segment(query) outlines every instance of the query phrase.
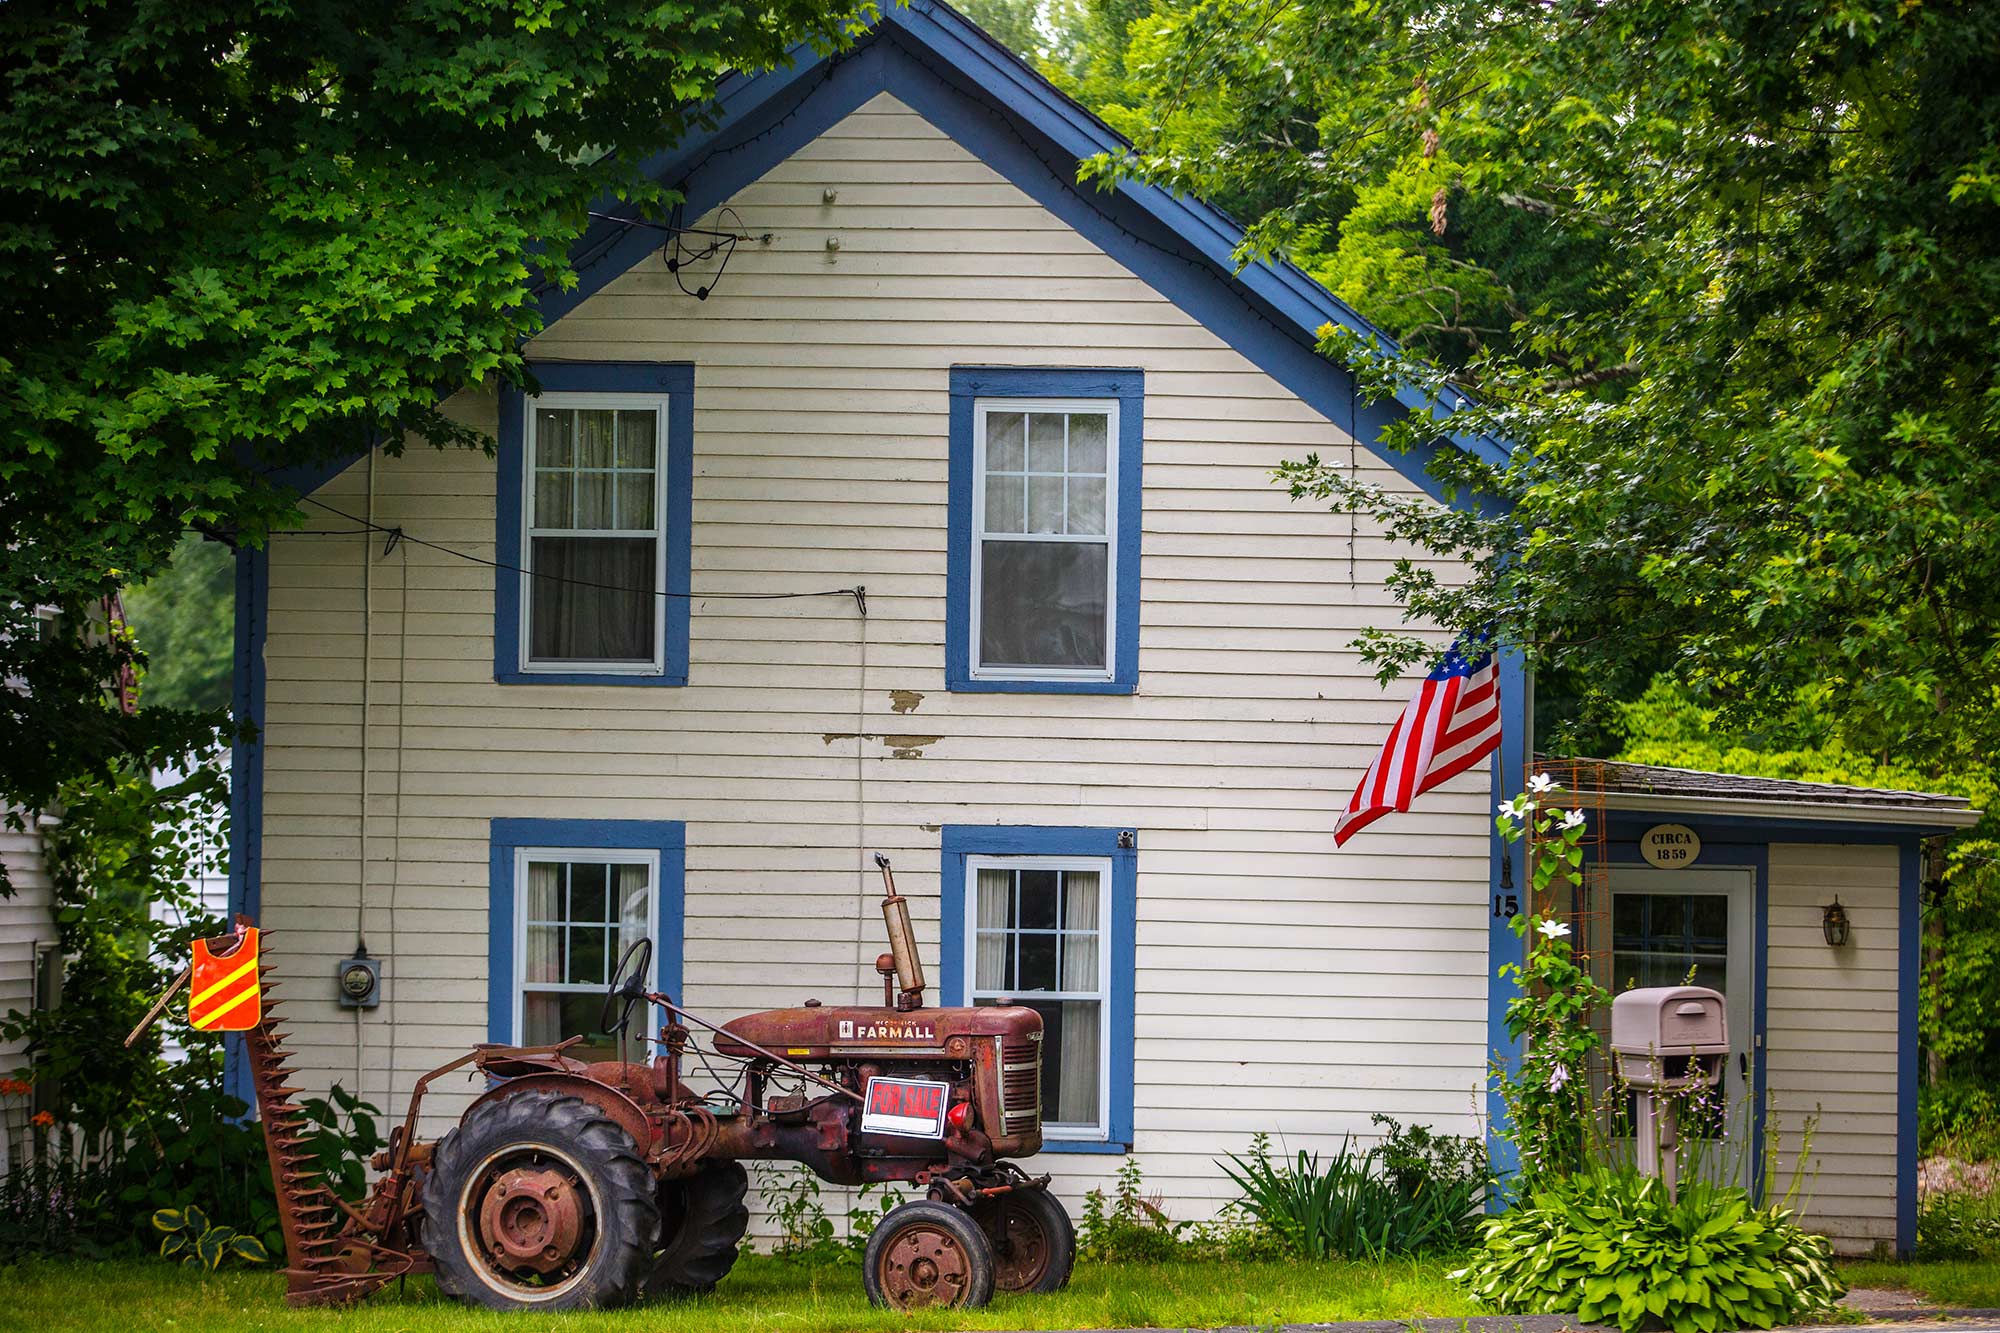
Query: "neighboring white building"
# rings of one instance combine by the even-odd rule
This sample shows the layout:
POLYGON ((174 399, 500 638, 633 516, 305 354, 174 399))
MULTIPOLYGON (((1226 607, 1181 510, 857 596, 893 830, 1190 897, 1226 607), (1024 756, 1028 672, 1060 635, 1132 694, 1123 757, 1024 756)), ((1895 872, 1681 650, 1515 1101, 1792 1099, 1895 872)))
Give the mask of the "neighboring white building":
MULTIPOLYGON (((53 892, 43 856, 43 833, 50 818, 29 811, 24 818, 24 829, 15 830, 0 822, 0 857, 14 891, 11 897, 0 898, 0 1013, 27 1012, 53 1004, 59 994, 61 971, 53 913, 53 892)), ((29 1118, 37 1107, 29 1096, 0 1096, 0 1171, 4 1171, 18 1156, 29 1118)), ((28 1057, 22 1041, 0 1041, 0 1077, 12 1078, 27 1065, 28 1057)))
MULTIPOLYGON (((1270 470, 1312 452, 1411 494, 1437 491, 1418 456, 1375 454, 1379 427, 1421 403, 1361 403, 1345 373, 1312 350, 1320 326, 1362 321, 1296 269, 1231 262, 1238 231, 1213 209, 1142 186, 1079 187, 1075 164, 1116 138, 952 10, 921 0, 890 10, 855 51, 725 87, 719 130, 659 160, 703 226, 741 234, 728 256, 670 274, 657 229, 606 223, 584 249, 580 290, 543 299, 547 329, 528 349, 542 398, 467 388, 449 410, 500 440, 499 458, 413 447, 300 481, 327 507, 475 557, 381 537, 296 536, 239 556, 238 704, 264 731, 237 754, 233 906, 260 915, 308 1084, 341 1083, 398 1110, 417 1076, 479 1041, 545 1038, 596 1012, 605 949, 630 928, 655 934, 662 987, 707 1013, 879 997, 876 850, 892 855, 945 1003, 1004 992, 1042 1005, 1050 1023, 1047 1169, 1073 1199, 1134 1152, 1176 1216, 1206 1216, 1233 1194, 1215 1160, 1268 1130, 1290 1147, 1330 1150, 1380 1112, 1466 1135, 1486 1132, 1488 1056, 1504 1049, 1507 863, 1490 812, 1524 774, 1525 692, 1517 665, 1503 670, 1504 753, 1334 851, 1331 824, 1409 694, 1377 688, 1349 641, 1397 614, 1383 581, 1404 550, 1365 521, 1289 501, 1270 470), (521 913, 566 885, 573 974, 549 983, 521 913), (336 1008, 332 968, 364 936, 386 972, 379 1009, 336 1008), (665 599, 576 585, 664 588, 665 599)), ((1663 970, 1716 944, 1651 926, 1651 902, 1723 894, 1723 946, 1748 1004, 1742 1066, 1753 1085, 1824 1104, 1819 1220, 1850 1249, 1913 1240, 1915 844, 1967 814, 1936 803, 1854 815, 1795 803, 1719 806, 1705 833, 1744 874, 1629 885, 1630 949, 1663 970), (1854 907, 1855 946, 1841 957, 1811 943, 1814 903, 1835 889, 1854 907), (1832 994, 1861 995, 1840 1080, 1823 1076, 1832 994)), ((427 1103, 437 1130, 474 1090, 450 1081, 427 1103)), ((1503 457, 1498 441, 1438 442, 1503 457)), ((1615 855, 1638 812, 1608 830, 1615 855)))

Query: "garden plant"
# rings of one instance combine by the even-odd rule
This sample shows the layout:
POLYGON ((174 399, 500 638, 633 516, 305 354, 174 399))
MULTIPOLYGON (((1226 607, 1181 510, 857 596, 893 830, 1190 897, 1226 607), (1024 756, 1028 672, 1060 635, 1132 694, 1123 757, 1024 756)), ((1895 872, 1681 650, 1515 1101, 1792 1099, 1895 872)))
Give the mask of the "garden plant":
MULTIPOLYGON (((1728 1135, 1728 1118, 1693 1093, 1681 1116, 1694 1146, 1678 1196, 1637 1164, 1614 1135, 1625 1091, 1615 1077, 1593 1094, 1590 1069, 1602 1046, 1588 1016, 1611 997, 1576 960, 1566 923, 1529 912, 1516 916, 1513 927, 1529 944, 1525 962, 1506 968, 1519 991, 1507 1010, 1508 1030, 1527 1045, 1517 1066, 1496 1061, 1495 1077, 1521 1163, 1508 1212, 1483 1224, 1480 1248, 1456 1275, 1483 1304, 1504 1313, 1565 1313, 1628 1330, 1665 1325, 1678 1333, 1704 1333, 1830 1317, 1843 1290, 1825 1240, 1804 1230, 1792 1211, 1802 1179, 1796 1171, 1781 1198, 1769 1197, 1775 1153, 1750 1177, 1757 1193, 1729 1183, 1707 1134, 1728 1135)), ((1539 775, 1526 793, 1501 806, 1496 823, 1508 842, 1526 842, 1533 905, 1580 882, 1584 814, 1560 808, 1554 783, 1539 775)))

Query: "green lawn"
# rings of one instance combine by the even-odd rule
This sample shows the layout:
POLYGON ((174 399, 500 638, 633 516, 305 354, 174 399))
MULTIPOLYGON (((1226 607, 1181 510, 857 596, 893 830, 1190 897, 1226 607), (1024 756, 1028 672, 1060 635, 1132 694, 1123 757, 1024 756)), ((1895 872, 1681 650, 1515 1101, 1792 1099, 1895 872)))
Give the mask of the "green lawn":
POLYGON ((351 1311, 291 1310, 282 1303, 282 1281, 267 1271, 237 1270, 213 1276, 151 1260, 96 1263, 31 1262, 0 1268, 0 1328, 88 1328, 100 1333, 196 1333, 201 1330, 321 1329, 329 1333, 425 1333, 431 1330, 644 1330, 648 1333, 841 1333, 883 1330, 1194 1327, 1472 1314, 1470 1303, 1443 1278, 1447 1262, 1080 1265, 1070 1288, 1054 1296, 999 1297, 985 1311, 905 1316, 874 1310, 865 1302, 858 1267, 811 1267, 746 1256, 711 1298, 691 1303, 645 1305, 615 1313, 572 1316, 494 1315, 467 1310, 438 1296, 428 1280, 382 1291, 351 1311))
POLYGON ((2000 1261, 1934 1261, 1912 1262, 1863 1261, 1841 1264, 1840 1274, 1850 1287, 1885 1287, 1911 1290, 1938 1306, 1966 1309, 2000 1309, 2000 1261))

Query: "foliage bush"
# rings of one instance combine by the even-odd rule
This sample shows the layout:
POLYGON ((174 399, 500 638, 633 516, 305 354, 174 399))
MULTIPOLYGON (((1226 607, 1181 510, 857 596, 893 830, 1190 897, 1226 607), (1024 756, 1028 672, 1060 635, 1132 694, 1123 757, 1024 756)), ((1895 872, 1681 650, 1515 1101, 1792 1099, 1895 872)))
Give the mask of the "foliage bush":
POLYGON ((2000 1262, 2000 1193, 1981 1195, 1949 1191, 1924 1200, 1918 1212, 1916 1258, 1926 1261, 1977 1261, 2000 1262))
POLYGON ((170 1005, 142 1040, 127 1049, 122 1040, 166 985, 196 936, 221 934, 222 923, 202 912, 190 884, 219 864, 228 784, 217 770, 192 763, 187 778, 162 786, 133 765, 117 766, 64 788, 62 818, 45 839, 59 947, 67 961, 62 1003, 50 1011, 0 1016, 0 1038, 25 1042, 29 1065, 15 1072, 37 1084, 54 1110, 25 1160, 0 1185, 0 1252, 93 1255, 152 1251, 157 1243, 149 1219, 155 1211, 195 1202, 221 1223, 275 1248, 281 1241, 259 1125, 244 1120, 245 1103, 221 1091, 221 1039, 188 1028, 183 1004, 170 1005), (171 1031, 188 1055, 172 1065, 161 1057, 161 1033, 171 1031))
POLYGON ((164 1233, 159 1252, 162 1258, 180 1258, 183 1263, 198 1263, 212 1272, 227 1258, 234 1257, 249 1263, 264 1263, 270 1258, 267 1249, 256 1237, 227 1226, 214 1224, 198 1206, 190 1205, 183 1209, 159 1209, 152 1216, 153 1228, 164 1233))
POLYGON ((1556 1179, 1499 1217, 1485 1221, 1484 1247, 1453 1277, 1466 1283, 1481 1302, 1509 1314, 1574 1314, 1585 1322, 1615 1323, 1627 1331, 1660 1324, 1680 1333, 1705 1333, 1831 1317, 1845 1288, 1833 1270, 1828 1242, 1803 1230, 1782 1206, 1754 1207, 1742 1190, 1693 1180, 1682 1185, 1678 1201, 1670 1200, 1662 1181, 1601 1167, 1556 1179))
POLYGON ((825 1189, 818 1176, 803 1166, 760 1163, 752 1166, 758 1192, 779 1232, 772 1253, 780 1259, 808 1265, 858 1264, 872 1231, 889 1212, 907 1200, 894 1186, 869 1182, 854 1191, 844 1212, 844 1228, 829 1214, 825 1189))
POLYGON ((1919 1095, 1919 1150, 1927 1154, 1938 1154, 1973 1162, 2000 1160, 2000 1100, 1987 1082, 1956 1078, 1924 1088, 1919 1095))
POLYGON ((1460 1249, 1471 1241, 1490 1185, 1483 1152, 1471 1141, 1435 1135, 1420 1126, 1405 1130, 1391 1118, 1376 1115, 1375 1122, 1389 1127, 1386 1142, 1357 1152, 1348 1140, 1323 1166, 1318 1156, 1301 1150, 1292 1162, 1275 1162, 1270 1155, 1268 1135, 1257 1135, 1248 1157, 1231 1156, 1223 1169, 1244 1193, 1235 1206, 1299 1257, 1369 1259, 1460 1249))

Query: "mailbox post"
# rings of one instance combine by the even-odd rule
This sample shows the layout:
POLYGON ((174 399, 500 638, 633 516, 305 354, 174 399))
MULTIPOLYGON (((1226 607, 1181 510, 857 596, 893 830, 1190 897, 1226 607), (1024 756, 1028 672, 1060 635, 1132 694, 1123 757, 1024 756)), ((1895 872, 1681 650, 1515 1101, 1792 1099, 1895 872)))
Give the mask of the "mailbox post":
POLYGON ((1671 1199, 1677 1197, 1679 1132, 1676 1096, 1692 1089, 1719 1085, 1728 1049, 1725 998, 1720 992, 1702 986, 1636 988, 1613 998, 1611 1045, 1619 1075, 1637 1096, 1637 1162, 1640 1172, 1662 1176, 1671 1199))

